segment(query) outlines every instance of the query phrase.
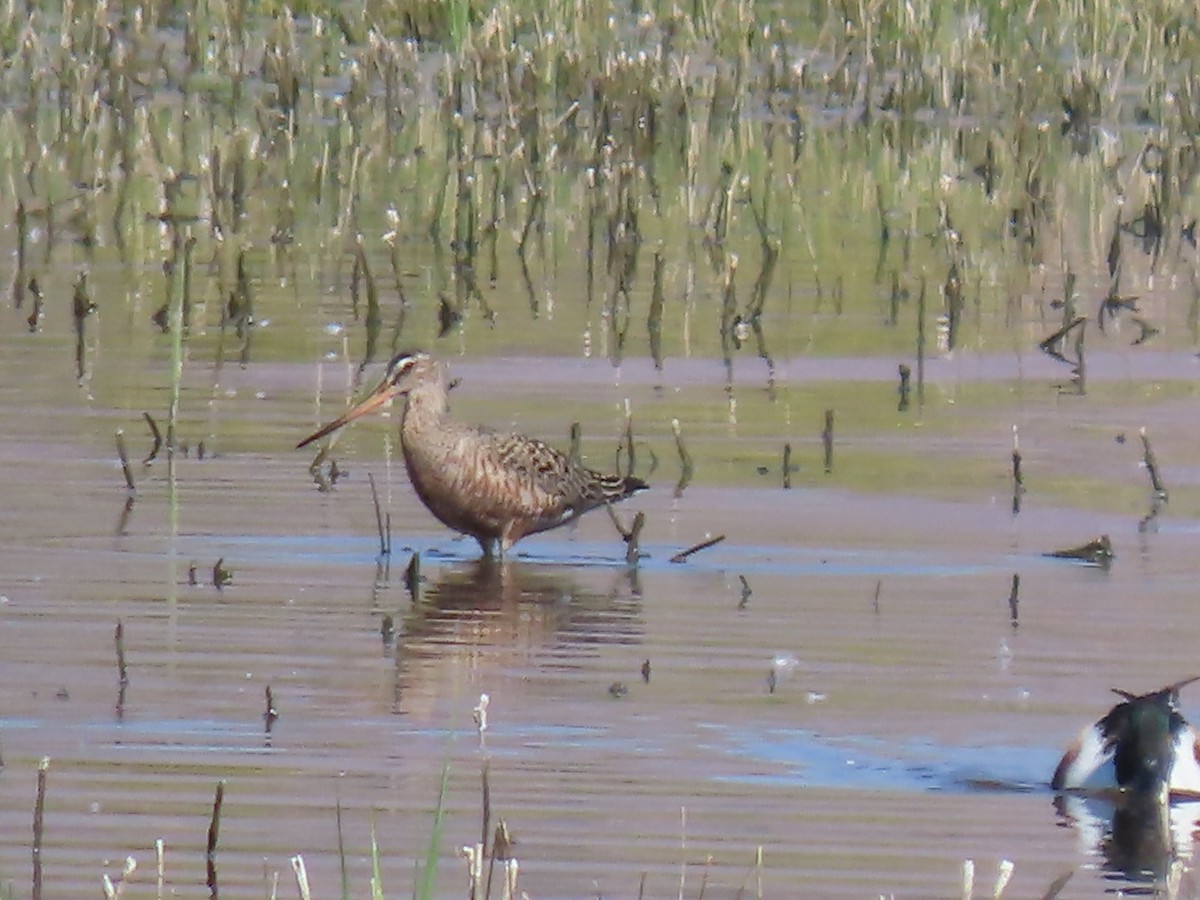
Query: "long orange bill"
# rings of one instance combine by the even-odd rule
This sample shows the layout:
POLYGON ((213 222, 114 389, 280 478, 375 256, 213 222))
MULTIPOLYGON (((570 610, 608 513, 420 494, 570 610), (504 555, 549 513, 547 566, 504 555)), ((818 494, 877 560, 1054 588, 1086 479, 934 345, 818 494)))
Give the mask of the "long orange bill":
POLYGON ((375 410, 387 402, 394 395, 385 381, 368 396, 337 419, 324 426, 297 444, 297 449, 303 448, 312 443, 324 437, 360 417, 375 410))

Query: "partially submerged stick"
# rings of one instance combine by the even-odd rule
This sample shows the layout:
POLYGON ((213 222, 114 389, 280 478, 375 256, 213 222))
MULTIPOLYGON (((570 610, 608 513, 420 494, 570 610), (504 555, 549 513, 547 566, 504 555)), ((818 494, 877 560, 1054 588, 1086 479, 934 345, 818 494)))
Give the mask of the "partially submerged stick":
POLYGON ((832 473, 833 459, 834 409, 826 409, 824 416, 824 427, 822 431, 822 440, 824 447, 824 470, 826 474, 832 473))
POLYGON ((385 522, 381 507, 373 473, 368 473, 368 479, 370 484, 375 514, 380 545, 380 556, 389 556, 391 551, 390 530, 390 520, 385 530, 385 522))
POLYGON ((621 523, 614 510, 611 503, 606 503, 605 507, 609 514, 611 521, 626 545, 626 562, 631 565, 635 565, 640 557, 640 534, 645 524, 646 518, 644 512, 639 511, 635 516, 632 524, 627 530, 621 523))
POLYGON ((265 729, 267 735, 270 735, 274 722, 278 717, 277 709, 274 703, 272 689, 270 685, 265 686, 265 696, 266 708, 264 713, 265 729))
POLYGON ((1014 516, 1020 512, 1022 496, 1025 490, 1021 466, 1022 458, 1019 448, 1018 431, 1018 426, 1013 424, 1013 433, 1012 465, 1013 485, 1012 512, 1014 516))
POLYGON ((1143 463, 1149 474, 1152 486, 1157 496, 1165 502, 1168 498, 1168 492, 1162 480, 1159 472, 1156 458, 1149 441, 1146 428, 1143 426, 1140 430, 1140 435, 1143 446, 1143 463))
POLYGON ((143 465, 147 465, 156 458, 163 444, 163 438, 155 420, 149 412, 144 411, 143 416, 150 430, 153 440, 153 444, 150 452, 143 461, 143 465))
POLYGON ((31 900, 41 900, 43 877, 41 855, 44 830, 44 818, 47 772, 50 761, 50 757, 43 757, 38 767, 37 785, 33 821, 33 834, 32 857, 33 867, 31 900))
POLYGON ((726 536, 721 534, 701 542, 691 547, 672 556, 669 561, 672 563, 683 563, 691 556, 696 553, 709 548, 724 541, 726 536))
POLYGON ((219 781, 216 788, 206 846, 206 882, 211 900, 218 900, 218 891, 215 859, 219 833, 221 808, 223 803, 224 781, 219 781))
POLYGON ((128 681, 126 661, 124 649, 123 630, 123 623, 119 619, 115 628, 115 642, 119 676, 119 683, 123 686, 127 685, 128 681))
POLYGON ((131 493, 136 493, 136 487, 131 469, 123 430, 117 429, 115 438, 117 450, 126 484, 127 490, 131 493))
POLYGON ((694 472, 694 464, 690 453, 686 447, 682 435, 681 426, 678 419, 674 417, 671 424, 681 464, 681 473, 675 489, 675 497, 679 498, 692 479, 694 472))
POLYGON ((1096 539, 1078 547, 1049 552, 1043 555, 1049 557, 1075 560, 1107 568, 1115 557, 1109 535, 1105 534, 1096 539))

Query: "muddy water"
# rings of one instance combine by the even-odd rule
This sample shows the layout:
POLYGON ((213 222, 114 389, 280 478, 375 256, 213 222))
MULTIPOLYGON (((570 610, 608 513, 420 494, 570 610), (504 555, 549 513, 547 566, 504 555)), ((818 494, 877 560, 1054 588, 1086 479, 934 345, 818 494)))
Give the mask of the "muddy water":
MULTIPOLYGON (((138 460, 150 445, 134 412, 94 402, 64 402, 61 380, 24 378, 26 362, 5 349, 3 401, 0 459, 4 488, 0 630, 4 706, 0 714, 0 883, 27 897, 37 764, 48 756, 42 895, 88 896, 132 854, 140 866, 126 896, 154 896, 154 840, 165 841, 167 889, 176 896, 206 896, 205 843, 216 785, 225 784, 215 875, 224 896, 295 895, 290 858, 302 855, 317 897, 341 890, 340 840, 352 897, 368 894, 373 823, 387 896, 409 895, 431 838, 443 766, 449 771, 438 875, 439 895, 460 896, 466 882, 458 848, 479 840, 485 768, 493 823, 503 817, 515 839, 522 887, 533 897, 645 896, 957 896, 963 859, 975 859, 980 885, 989 885, 1000 859, 1016 863, 1010 896, 1038 896, 1065 873, 1074 873, 1062 896, 1088 897, 1122 882, 1123 861, 1097 844, 1110 811, 1057 809, 1046 784, 1062 746, 1110 704, 1109 686, 1146 690, 1195 673, 1194 548, 1200 522, 1186 514, 1195 433, 1186 386, 1165 400, 1104 407, 1063 402, 1045 382, 1002 376, 1016 399, 939 422, 931 411, 928 435, 852 426, 829 477, 820 472, 816 441, 798 440, 796 487, 780 490, 778 470, 723 479, 720 467, 676 497, 669 437, 650 441, 661 461, 654 489, 620 511, 647 513, 643 564, 631 571, 606 516, 524 542, 506 566, 481 565, 475 544, 452 538, 420 506, 385 451, 393 427, 382 420, 356 428, 335 449, 349 475, 325 493, 310 482, 306 454, 288 449, 316 417, 341 403, 340 371, 264 363, 225 375, 206 433, 224 435, 203 458, 180 458, 174 498, 161 460, 134 467, 140 492, 128 511, 111 432, 124 426, 138 460), (878 492, 853 488, 838 476, 876 446, 898 463, 915 454, 948 471, 989 458, 965 483, 878 492), (1138 531, 1146 504, 1133 429, 1148 418, 1179 487, 1180 506, 1138 531), (1118 558, 1109 572, 1044 558, 1042 552, 1111 533, 1118 558), (1023 425, 1029 491, 1014 518, 1005 474, 1012 422, 1023 425), (390 564, 380 563, 366 472, 379 478, 396 543, 390 564), (1046 487, 1073 477, 1092 487, 1108 477, 1140 489, 1072 504, 1046 487), (726 541, 675 566, 669 555, 719 531, 726 541), (422 552, 420 597, 406 592, 402 572, 413 549, 422 552), (113 636, 123 626, 130 684, 120 697, 113 636), (471 711, 486 691, 490 726, 481 741, 471 711), (262 720, 269 686, 279 715, 268 735, 262 720), (1022 576, 1016 624, 1008 600, 1013 573, 1022 576), (218 558, 233 575, 223 590, 210 583, 218 558), (312 407, 319 378, 327 407, 312 407)), ((552 435, 582 394, 613 410, 627 394, 653 408, 654 378, 615 378, 607 363, 557 364, 531 400, 520 400, 510 362, 468 360, 456 407, 466 416, 552 435)), ((697 436, 698 457, 735 458, 741 445, 718 377, 709 388, 726 421, 697 436)), ((877 361, 845 359, 836 377, 870 383, 877 361)), ((796 393, 828 387, 797 365, 796 393)), ((211 372, 195 366, 196 395, 213 396, 211 372)), ((781 435, 756 437, 767 465, 781 435)), ((960 364, 980 371, 1007 365, 983 356, 960 364)), ((612 447, 595 434, 589 450, 602 463, 612 447)), ((706 390, 701 377, 666 394, 706 390)), ((1200 695, 1184 695, 1185 708, 1200 714, 1200 695)))

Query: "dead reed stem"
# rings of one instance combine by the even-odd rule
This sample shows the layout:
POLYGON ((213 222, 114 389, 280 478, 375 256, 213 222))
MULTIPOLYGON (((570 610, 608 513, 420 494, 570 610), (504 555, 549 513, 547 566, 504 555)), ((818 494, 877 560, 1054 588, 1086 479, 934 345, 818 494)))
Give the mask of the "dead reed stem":
POLYGON ((118 454, 127 488, 130 493, 136 493, 136 486, 130 464, 124 434, 123 429, 117 429, 115 437, 118 454))
POLYGON ((43 877, 42 854, 43 843, 47 772, 50 762, 50 757, 43 757, 38 767, 37 783, 33 821, 33 833, 32 856, 33 869, 32 876, 32 900, 42 900, 43 877))
POLYGON ((210 822, 207 835, 205 861, 206 859, 206 882, 211 900, 218 900, 218 887, 216 867, 216 856, 219 834, 221 809, 223 802, 225 781, 219 781, 216 787, 210 822))

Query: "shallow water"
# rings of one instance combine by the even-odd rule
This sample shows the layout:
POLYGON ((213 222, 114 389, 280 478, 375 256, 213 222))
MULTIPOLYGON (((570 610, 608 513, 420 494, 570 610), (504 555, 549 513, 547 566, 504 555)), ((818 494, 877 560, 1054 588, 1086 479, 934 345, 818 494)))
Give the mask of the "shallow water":
MULTIPOLYGON (((20 895, 26 886, 37 761, 49 756, 43 861, 48 896, 82 896, 133 853, 143 896, 153 891, 153 840, 165 840, 167 882, 178 896, 205 896, 204 842, 216 783, 225 782, 216 873, 225 896, 264 896, 264 870, 291 892, 290 856, 303 854, 311 882, 326 896, 338 889, 338 806, 352 892, 366 891, 373 821, 389 893, 407 894, 431 836, 443 763, 449 767, 439 892, 456 894, 464 878, 456 850, 480 838, 482 769, 487 765, 491 815, 507 822, 530 896, 669 895, 763 890, 766 896, 954 896, 963 859, 975 859, 982 886, 1003 857, 1016 862, 1012 896, 1038 895, 1068 870, 1075 873, 1062 896, 1090 896, 1111 884, 1085 827, 1056 811, 1047 781, 1063 745, 1107 707, 1110 685, 1142 691, 1194 672, 1194 519, 1165 513, 1150 532, 1138 533, 1138 512, 1096 511, 1045 501, 1034 485, 1014 518, 1008 497, 983 485, 959 498, 866 492, 808 482, 799 487, 692 485, 678 498, 662 483, 619 510, 646 512, 642 565, 630 570, 607 517, 591 514, 574 529, 530 538, 504 566, 479 563, 475 543, 449 536, 414 500, 401 469, 379 460, 387 428, 361 426, 337 448, 350 475, 325 494, 310 483, 307 454, 287 449, 305 426, 276 411, 246 423, 271 450, 179 459, 178 534, 170 538, 170 500, 161 462, 135 468, 141 487, 131 510, 103 433, 122 417, 105 408, 42 407, 35 386, 7 403, 0 452, 7 476, 0 637, 5 702, 0 724, 0 872, 20 895), (1118 557, 1109 571, 1043 557, 1042 553, 1110 532, 1118 557), (390 512, 395 546, 390 564, 380 564, 366 471, 375 471, 390 512), (130 678, 120 709, 113 632, 122 621, 130 678), (727 540, 677 566, 669 555, 718 531, 727 540), (411 548, 421 551, 421 591, 414 602, 402 583, 411 548), (490 695, 489 727, 481 742, 471 712, 483 691, 490 695), (1016 625, 1007 601, 1013 572, 1022 575, 1016 625), (280 715, 267 736, 263 719, 267 685, 280 715), (210 582, 219 557, 233 574, 220 591, 210 582), (767 675, 779 659, 774 693, 767 675)), ((512 393, 477 364, 461 388, 465 403, 502 408, 512 393)), ((939 456, 972 455, 984 432, 970 428, 927 438, 923 448, 939 456)), ((261 384, 289 409, 310 377, 283 378, 265 366, 261 384)), ((1065 444, 1091 417, 1058 410, 1055 440, 1065 444)), ((582 388, 562 365, 553 390, 563 406, 582 388)), ((1190 421, 1154 433, 1164 447, 1188 439, 1190 421)), ((126 418, 135 457, 148 441, 126 418)), ((257 384, 254 366, 238 374, 248 390, 257 384)))
MULTIPOLYGON (((444 771, 437 896, 466 893, 461 848, 504 819, 529 897, 959 897, 963 860, 975 860, 980 896, 1005 858, 1016 865, 1006 897, 1039 897, 1068 875, 1061 898, 1141 890, 1177 856, 1190 862, 1198 812, 1181 806, 1163 833, 1099 803, 1055 801, 1047 784, 1062 748, 1112 704, 1111 687, 1143 692, 1199 673, 1195 542, 1200 529, 1200 265, 1194 245, 1192 143, 1107 118, 1067 135, 1057 80, 1006 123, 987 104, 877 116, 813 106, 835 95, 783 63, 735 122, 715 51, 665 62, 666 82, 623 50, 605 64, 634 87, 603 98, 569 66, 559 95, 538 95, 538 120, 515 124, 484 83, 473 114, 446 100, 457 62, 435 46, 346 35, 284 18, 250 25, 300 47, 301 116, 285 125, 262 33, 185 63, 184 35, 152 17, 143 34, 102 3, 55 40, 30 41, 0 76, 12 96, 0 105, 0 544, 0 898, 36 896, 31 849, 38 764, 47 759, 41 897, 93 897, 131 854, 139 866, 123 897, 156 897, 154 841, 165 843, 164 895, 207 898, 205 845, 218 783, 224 786, 214 880, 223 897, 296 897, 291 859, 302 856, 316 897, 368 896, 374 831, 386 897, 412 896, 433 835, 444 771), (343 409, 397 347, 411 342, 451 362, 456 416, 565 443, 571 422, 581 422, 586 460, 610 470, 630 413, 645 492, 616 511, 647 516, 636 568, 604 513, 522 543, 504 566, 480 563, 475 542, 450 535, 416 502, 397 456, 395 413, 356 424, 334 446, 343 478, 318 486, 296 441, 343 409), (180 248, 193 238, 175 475, 152 449, 143 410, 166 426, 173 346, 152 316, 184 279, 180 248), (1073 369, 1036 348, 1064 320, 1068 285, 1087 324, 1086 364, 1073 369), (1044 556, 1110 534, 1117 560, 1106 570, 1044 556), (1147 427, 1170 489, 1170 504, 1153 508, 1138 430, 1147 427), (107 69, 69 78, 70 54, 108 36, 107 69), (654 81, 663 147, 643 147, 640 105, 654 81), (395 547, 380 559, 368 474, 377 479, 395 547), (752 332, 753 283, 773 241, 780 254, 752 332), (966 285, 953 349, 944 292, 952 269, 966 285), (138 491, 131 503, 114 456, 118 428, 128 441, 138 491), (1141 204, 1165 197, 1162 241, 1146 240, 1141 204), (728 190, 730 222, 719 242, 705 207, 728 190), (1010 455, 1017 437, 1027 490, 1014 514, 1010 455), (682 486, 673 419, 695 461, 694 480, 682 486), (826 472, 820 434, 828 409, 836 413, 831 472, 826 472), (80 284, 97 309, 77 324, 70 310, 80 284), (899 409, 898 365, 912 367, 911 405, 899 409), (114 630, 122 625, 129 684, 119 685, 114 630), (725 540, 675 565, 670 556, 717 534, 725 540), (1102 300, 1120 288, 1138 307, 1105 313, 1102 300), (985 146, 997 153, 998 183, 979 177, 985 146), (490 696, 485 734, 472 721, 481 693, 490 696), (462 320, 441 329, 441 301, 454 301, 462 320), (421 557, 418 591, 404 585, 412 552, 421 557), (435 198, 455 174, 462 206, 435 198), (784 443, 791 447, 791 489, 782 488, 784 443), (631 250, 611 236, 638 223, 631 250), (452 247, 464 223, 477 245, 452 247)), ((1186 689, 1183 711, 1200 716, 1200 688, 1186 689)), ((627 38, 662 46, 656 26, 627 38)), ((1147 97, 1194 96, 1156 83, 1147 97)))

